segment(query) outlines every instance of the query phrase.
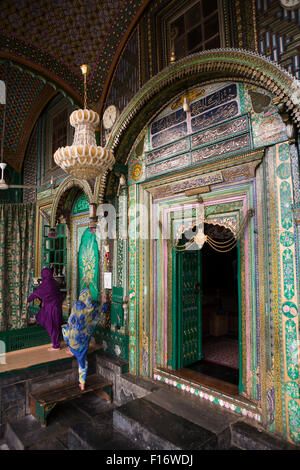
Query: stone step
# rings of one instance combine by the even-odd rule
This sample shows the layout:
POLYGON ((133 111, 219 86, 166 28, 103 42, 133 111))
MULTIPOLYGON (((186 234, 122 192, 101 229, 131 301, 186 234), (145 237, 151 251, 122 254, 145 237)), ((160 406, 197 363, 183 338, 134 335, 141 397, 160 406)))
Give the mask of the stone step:
POLYGON ((216 450, 218 447, 217 435, 214 433, 202 427, 155 404, 144 398, 140 398, 127 403, 121 406, 113 411, 113 423, 114 429, 119 430, 132 440, 139 443, 143 449, 158 450, 216 450))
POLYGON ((128 373, 126 373, 117 378, 116 382, 115 401, 116 405, 121 405, 138 398, 142 398, 156 391, 160 388, 153 380, 140 377, 133 376, 128 373))
POLYGON ((272 435, 264 430, 260 428, 252 426, 248 423, 243 421, 239 421, 231 425, 232 445, 241 448, 245 450, 300 450, 300 446, 290 444, 284 440, 272 435))
POLYGON ((134 376, 128 373, 129 366, 128 361, 124 361, 123 359, 110 357, 101 351, 97 356, 97 374, 100 375, 113 383, 113 397, 114 403, 118 406, 135 399, 143 397, 158 388, 157 384, 152 380, 134 376))
POLYGON ((68 435, 68 449, 71 450, 140 450, 140 447, 134 442, 120 432, 114 430, 104 429, 87 422, 85 423, 79 423, 69 428, 68 435))
POLYGON ((41 428, 40 424, 36 418, 32 415, 28 415, 24 418, 13 422, 7 422, 5 431, 4 438, 9 448, 15 450, 27 450, 39 443, 40 447, 45 443, 52 441, 53 449, 61 450, 63 447, 57 438, 65 433, 65 431, 61 425, 50 426, 46 428, 41 428))
POLYGON ((101 351, 98 354, 96 359, 97 363, 97 368, 99 368, 99 372, 98 370, 99 375, 103 375, 104 377, 105 372, 108 373, 113 373, 116 375, 120 375, 128 372, 129 368, 129 362, 122 359, 110 356, 101 351))
POLYGON ((231 442, 231 437, 230 424, 235 423, 238 419, 234 414, 228 411, 220 409, 208 401, 202 400, 195 396, 187 396, 182 392, 172 389, 167 386, 160 386, 160 389, 143 397, 148 401, 155 404, 176 415, 180 416, 193 423, 216 434, 218 442, 218 449, 226 449, 230 448, 231 442))

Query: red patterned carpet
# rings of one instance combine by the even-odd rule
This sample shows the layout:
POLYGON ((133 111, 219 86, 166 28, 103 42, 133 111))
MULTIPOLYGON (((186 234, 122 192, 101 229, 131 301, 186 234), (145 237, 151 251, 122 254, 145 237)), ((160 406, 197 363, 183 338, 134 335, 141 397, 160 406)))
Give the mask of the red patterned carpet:
POLYGON ((220 338, 214 338, 203 341, 203 359, 207 361, 237 369, 239 368, 239 348, 238 341, 220 338))

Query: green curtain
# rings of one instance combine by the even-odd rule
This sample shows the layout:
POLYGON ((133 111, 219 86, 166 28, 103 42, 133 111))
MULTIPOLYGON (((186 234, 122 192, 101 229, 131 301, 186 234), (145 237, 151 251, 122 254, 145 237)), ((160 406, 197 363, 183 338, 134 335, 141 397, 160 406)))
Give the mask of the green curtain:
POLYGON ((35 206, 34 202, 25 204, 0 204, 0 331, 23 328, 27 326, 27 314, 26 303, 29 290, 30 272, 32 268, 34 248, 35 206))

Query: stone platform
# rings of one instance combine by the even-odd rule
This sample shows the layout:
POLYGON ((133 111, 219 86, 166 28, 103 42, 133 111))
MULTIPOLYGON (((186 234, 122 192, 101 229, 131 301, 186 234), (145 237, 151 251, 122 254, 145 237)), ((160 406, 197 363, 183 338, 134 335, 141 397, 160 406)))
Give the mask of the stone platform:
POLYGON ((109 403, 99 396, 92 392, 63 404, 57 405, 50 414, 47 428, 42 428, 39 423, 30 413, 26 399, 26 391, 40 390, 51 377, 51 383, 61 384, 65 381, 73 379, 77 372, 76 361, 48 365, 44 368, 29 371, 5 376, 0 380, 2 399, 2 440, 0 440, 0 449, 61 450, 168 450, 183 450, 195 452, 201 450, 299 450, 299 446, 294 446, 266 432, 259 426, 254 426, 252 422, 214 404, 161 382, 131 376, 128 372, 128 363, 120 359, 110 358, 101 352, 90 357, 90 372, 104 377, 113 383, 113 403, 109 403))

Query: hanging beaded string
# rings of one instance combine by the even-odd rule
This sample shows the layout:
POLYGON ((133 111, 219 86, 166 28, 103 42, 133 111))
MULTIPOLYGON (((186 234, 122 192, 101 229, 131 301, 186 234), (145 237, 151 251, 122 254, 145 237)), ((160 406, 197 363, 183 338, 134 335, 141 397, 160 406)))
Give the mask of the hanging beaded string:
MULTIPOLYGON (((223 242, 212 239, 209 235, 204 235, 204 243, 207 242, 215 251, 224 253, 230 251, 235 248, 240 238, 243 233, 248 222, 250 218, 254 216, 254 209, 249 209, 236 235, 229 239, 223 242)), ((195 237, 194 237, 182 245, 178 245, 178 240, 173 249, 178 252, 184 251, 187 247, 192 245, 195 241, 195 237)), ((184 228, 181 233, 181 236, 187 230, 184 228)), ((192 228, 192 229, 196 227, 196 223, 192 228)))

